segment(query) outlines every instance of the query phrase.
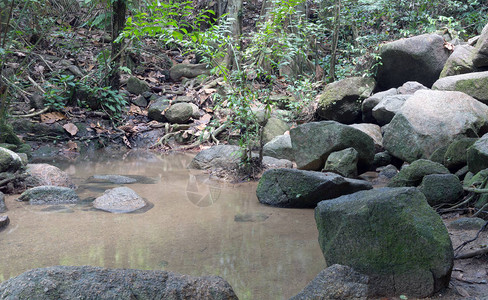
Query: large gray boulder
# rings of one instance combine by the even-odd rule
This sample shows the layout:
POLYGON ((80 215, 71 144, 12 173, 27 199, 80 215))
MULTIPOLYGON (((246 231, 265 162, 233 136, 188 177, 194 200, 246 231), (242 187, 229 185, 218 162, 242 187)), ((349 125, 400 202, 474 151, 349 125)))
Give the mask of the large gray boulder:
POLYGON ((366 300, 368 295, 368 276, 359 273, 347 266, 336 264, 321 271, 303 290, 289 300, 332 299, 343 299, 366 300))
POLYGON ((488 67, 488 24, 486 24, 482 31, 482 32, 475 46, 475 52, 473 58, 473 62, 474 66, 480 68, 484 68, 488 67))
POLYGON ((349 194, 361 190, 371 189, 372 185, 369 182, 361 180, 349 179, 333 173, 325 173, 292 169, 272 169, 264 172, 258 184, 256 192, 259 202, 269 205, 278 207, 299 208, 314 208, 319 201, 335 198, 341 195, 349 194))
POLYGON ((449 174, 449 171, 446 167, 439 163, 424 159, 420 159, 413 162, 409 165, 401 169, 395 177, 394 176, 388 186, 391 187, 409 187, 418 186, 422 181, 425 176, 433 174, 449 174))
POLYGON ((65 187, 53 186, 39 186, 27 190, 21 194, 21 196, 16 200, 21 201, 27 201, 31 204, 36 205, 40 205, 67 204, 76 203, 80 200, 78 196, 73 189, 65 187))
POLYGON ((377 152, 381 151, 383 149, 382 138, 381 127, 375 124, 367 123, 361 123, 357 124, 352 124, 348 126, 350 126, 361 131, 365 133, 372 138, 374 142, 375 150, 377 152))
POLYGON ((204 299, 227 300, 238 299, 228 282, 220 277, 212 276, 196 277, 158 270, 110 269, 88 266, 54 266, 45 268, 33 269, 13 278, 7 280, 0 284, 0 299, 122 299, 128 300, 137 299, 204 299))
POLYGON ((199 169, 209 169, 213 168, 234 169, 238 167, 241 160, 241 156, 242 150, 239 146, 227 145, 217 145, 207 149, 200 151, 192 160, 188 168, 199 169))
POLYGON ((135 191, 127 187, 117 187, 112 189, 106 190, 104 194, 96 198, 93 203, 94 208, 102 210, 113 213, 127 213, 135 211, 142 208, 146 206, 145 200, 138 195, 135 191))
POLYGON ((300 125, 290 130, 290 134, 295 160, 299 169, 310 170, 321 170, 324 165, 326 160, 330 153, 352 147, 358 151, 359 155, 358 165, 360 169, 368 166, 373 162, 375 152, 373 139, 368 135, 361 131, 350 126, 344 125, 334 121, 323 121, 319 122, 313 122, 300 125))
POLYGON ((350 124, 361 120, 361 102, 365 99, 370 96, 376 85, 375 80, 371 78, 357 77, 351 77, 327 85, 319 97, 317 109, 317 113, 320 118, 327 120, 332 120, 347 124, 350 124))
POLYGON ((488 133, 485 134, 470 147, 468 148, 467 153, 467 163, 469 171, 475 174, 484 169, 488 168, 488 133))
POLYGON ((20 156, 16 153, 8 149, 1 147, 0 148, 0 173, 5 172, 15 172, 21 168, 22 166, 22 161, 20 156))
POLYGON ((488 104, 488 71, 483 72, 477 72, 465 74, 450 76, 442 78, 436 81, 431 89, 439 90, 452 91, 458 91, 463 92, 480 101, 484 103, 484 104, 488 104))
POLYGON ((475 138, 462 138, 452 142, 447 148, 443 158, 443 163, 449 170, 456 171, 467 165, 467 150, 479 139, 475 138))
POLYGON ((183 124, 189 122, 191 118, 193 115, 193 107, 191 103, 179 102, 181 103, 176 103, 172 105, 166 110, 165 115, 165 116, 170 123, 174 123, 183 124))
POLYGON ((465 45, 459 45, 454 48, 454 50, 446 62, 442 71, 439 78, 456 75, 468 73, 475 71, 475 67, 473 65, 473 60, 475 49, 473 46, 467 44, 465 45))
POLYGON ((429 205, 434 206, 442 204, 451 204, 455 203, 462 197, 464 193, 462 184, 457 176, 453 174, 432 174, 424 176, 421 184, 419 187, 419 189, 425 196, 429 205))
POLYGON ((410 97, 388 125, 384 127, 383 146, 392 155, 405 161, 410 162, 420 158, 427 158, 437 149, 450 143, 455 139, 466 137, 473 137, 483 133, 488 127, 488 106, 461 92, 445 91, 420 90, 410 97))
POLYGON ((291 138, 289 134, 284 134, 286 135, 281 135, 277 136, 263 146, 263 155, 272 157, 280 159, 286 159, 292 161, 294 160, 293 151, 291 142, 291 138))
POLYGON ((325 164, 323 171, 329 172, 333 172, 345 177, 353 178, 357 177, 358 173, 357 168, 357 164, 359 155, 357 151, 353 148, 346 148, 346 149, 331 153, 328 157, 325 164))
POLYGON ((136 95, 140 95, 150 90, 149 85, 144 81, 137 78, 137 77, 132 76, 128 79, 126 88, 129 92, 136 95))
POLYGON ((179 64, 172 66, 169 72, 170 72, 170 77, 173 81, 177 81, 182 79, 182 77, 189 78, 194 78, 201 75, 208 75, 210 74, 210 70, 211 69, 207 68, 207 64, 179 64))
POLYGON ((405 102, 411 95, 392 95, 394 96, 389 96, 384 99, 374 107, 372 111, 372 115, 379 125, 383 126, 389 123, 404 104, 405 102))
POLYGON ((363 274, 369 276, 369 297, 405 295, 409 297, 427 297, 448 286, 453 265, 453 250, 448 233, 440 217, 428 204, 423 194, 415 188, 381 188, 368 191, 362 191, 330 200, 320 202, 315 209, 315 217, 319 234, 319 243, 326 261, 329 265, 336 264, 346 265, 363 274))
POLYGON ((264 126, 262 135, 263 143, 265 144, 269 142, 274 138, 277 136, 282 135, 287 131, 291 128, 290 127, 287 123, 282 120, 275 118, 269 118, 267 121, 265 126, 264 126))
POLYGON ((42 163, 40 164, 28 164, 26 172, 30 175, 27 179, 27 184, 32 187, 39 186, 55 186, 66 187, 70 188, 75 189, 76 187, 71 178, 68 174, 57 167, 47 164, 42 163))
POLYGON ((377 80, 380 89, 385 90, 394 87, 398 87, 408 81, 416 81, 430 88, 434 82, 438 79, 443 67, 449 56, 449 52, 444 46, 444 40, 441 36, 434 34, 426 34, 410 38, 398 40, 381 46, 380 53, 382 64, 378 67, 377 80))
POLYGON ((385 97, 390 96, 397 95, 398 93, 396 88, 392 88, 385 91, 380 92, 376 93, 362 101, 361 107, 362 115, 362 121, 365 122, 370 122, 368 123, 374 122, 374 119, 372 115, 372 109, 384 99, 385 97))
POLYGON ((424 90, 428 89, 427 87, 420 83, 415 81, 407 81, 401 86, 397 88, 397 90, 398 94, 405 95, 411 95, 415 93, 416 91, 420 90, 424 90))

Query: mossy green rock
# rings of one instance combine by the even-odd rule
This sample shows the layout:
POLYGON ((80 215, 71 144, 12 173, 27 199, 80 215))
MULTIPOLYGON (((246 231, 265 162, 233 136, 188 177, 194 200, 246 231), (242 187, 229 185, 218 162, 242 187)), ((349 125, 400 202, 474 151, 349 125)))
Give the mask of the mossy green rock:
POLYGON ((356 77, 351 77, 327 85, 319 98, 317 109, 317 113, 322 119, 329 120, 334 120, 343 123, 350 124, 361 119, 361 105, 363 100, 370 96, 376 85, 376 81, 372 78, 356 77))
POLYGON ((319 122, 313 122, 300 125, 290 130, 290 134, 295 160, 299 169, 310 170, 322 170, 326 160, 330 153, 352 147, 359 153, 358 168, 368 167, 373 162, 375 151, 374 141, 370 136, 358 129, 333 121, 323 121, 319 122))
POLYGON ((22 193, 18 200, 19 201, 27 201, 31 204, 37 205, 42 204, 65 204, 76 203, 80 200, 76 193, 73 189, 65 187, 53 186, 39 186, 29 189, 22 193))
POLYGON ((473 55, 475 51, 474 47, 470 45, 457 45, 454 49, 453 53, 451 54, 446 62, 440 75, 440 78, 443 78, 447 76, 451 76, 473 72, 475 69, 473 65, 473 55))
POLYGON ((428 202, 431 206, 435 206, 441 204, 451 204, 456 202, 462 197, 464 193, 462 184, 457 176, 453 174, 433 174, 429 175, 425 175, 419 188, 419 189, 425 196, 428 202))
POLYGON ((467 149, 473 145, 477 140, 477 138, 462 138, 451 143, 448 147, 444 155, 443 163, 448 169, 453 170, 457 170, 461 168, 467 164, 467 149))
POLYGON ((170 100, 166 98, 162 97, 160 97, 160 98, 150 103, 148 109, 148 115, 149 119, 154 120, 161 122, 164 122, 166 119, 165 114, 164 116, 166 110, 170 107, 170 100))
POLYGON ((363 190, 371 189, 372 185, 369 182, 361 180, 349 179, 333 173, 325 173, 292 169, 272 169, 265 171, 260 180, 256 192, 259 202, 269 205, 278 207, 301 208, 314 208, 320 201, 333 198, 363 190))
POLYGON ((269 142, 274 138, 277 136, 282 135, 291 128, 290 127, 286 122, 276 118, 269 118, 266 124, 263 129, 263 143, 265 144, 269 142))
POLYGON ((488 71, 484 72, 477 72, 457 75, 445 77, 440 79, 435 82, 432 88, 438 90, 454 91, 458 91, 463 92, 484 103, 488 105, 488 71))
POLYGON ((342 176, 352 178, 357 177, 357 173, 358 152, 353 148, 348 148, 343 150, 331 153, 327 159, 324 167, 323 171, 327 171, 336 173, 342 176))
POLYGON ((467 164, 470 172, 475 174, 484 169, 488 168, 488 134, 485 134, 470 147, 468 148, 467 153, 467 164))
POLYGON ((419 159, 411 163, 410 165, 403 168, 400 171, 392 180, 388 186, 391 187, 404 187, 417 186, 421 183, 424 176, 432 174, 449 174, 449 170, 444 166, 442 164, 423 159, 419 159))
POLYGON ((136 95, 140 95, 150 90, 149 86, 146 82, 139 79, 133 76, 132 76, 128 79, 127 84, 127 90, 131 93, 136 95))
POLYGON ((165 116, 167 120, 171 123, 175 123, 182 124, 187 123, 191 118, 193 114, 193 108, 191 104, 190 103, 186 103, 180 102, 182 103, 176 103, 170 106, 170 108, 165 112, 165 116))
POLYGON ((5 172, 15 172, 22 167, 22 161, 19 155, 16 153, 12 151, 5 148, 0 148, 0 173, 5 172))
POLYGON ((453 265, 453 250, 448 233, 440 217, 428 204, 423 194, 415 188, 382 188, 368 191, 363 191, 333 199, 320 202, 315 210, 315 218, 319 234, 319 243, 328 265, 341 264, 349 266, 370 277, 369 292, 371 297, 405 295, 409 297, 427 297, 448 286, 453 265))

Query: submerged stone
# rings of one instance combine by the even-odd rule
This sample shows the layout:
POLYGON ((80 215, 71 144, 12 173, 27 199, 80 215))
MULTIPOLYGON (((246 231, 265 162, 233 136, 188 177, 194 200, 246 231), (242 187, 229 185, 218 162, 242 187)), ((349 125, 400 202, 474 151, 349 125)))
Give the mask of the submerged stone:
POLYGON ((74 190, 70 188, 65 187, 53 186, 39 186, 27 190, 16 200, 21 201, 29 201, 29 204, 37 205, 50 204, 63 204, 76 203, 80 200, 78 196, 74 190))
POLYGON ((93 203, 94 208, 102 210, 113 213, 126 213, 135 211, 142 208, 146 206, 145 200, 140 197, 136 192, 129 188, 125 187, 118 187, 105 191, 104 195, 103 195, 95 199, 93 203))

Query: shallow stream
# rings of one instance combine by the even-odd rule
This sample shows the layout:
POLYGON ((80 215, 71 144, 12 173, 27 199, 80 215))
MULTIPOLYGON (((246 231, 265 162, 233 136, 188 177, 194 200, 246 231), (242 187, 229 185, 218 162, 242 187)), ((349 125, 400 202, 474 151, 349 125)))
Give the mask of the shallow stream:
POLYGON ((117 268, 156 269, 192 275, 219 275, 229 282, 240 299, 287 299, 297 293, 326 266, 317 241, 318 236, 312 209, 281 209, 260 205, 255 194, 257 183, 230 184, 208 179, 208 174, 186 168, 193 156, 187 154, 155 155, 151 153, 132 152, 118 155, 99 155, 96 160, 80 160, 75 163, 51 163, 70 173, 79 187, 77 191, 84 202, 76 205, 37 206, 15 201, 15 197, 6 197, 10 225, 0 233, 0 282, 30 269, 55 265, 88 265, 117 268), (146 179, 133 184, 125 184, 151 203, 151 209, 139 213, 115 214, 94 210, 88 200, 102 194, 104 190, 119 185, 88 183, 90 177, 96 174, 136 175, 146 179))

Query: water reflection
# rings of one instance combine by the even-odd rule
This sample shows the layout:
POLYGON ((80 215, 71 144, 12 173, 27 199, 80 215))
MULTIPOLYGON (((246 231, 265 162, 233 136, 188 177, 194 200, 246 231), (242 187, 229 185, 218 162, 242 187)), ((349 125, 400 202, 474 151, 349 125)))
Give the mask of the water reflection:
POLYGON ((220 275, 230 282, 240 299, 287 299, 303 288, 325 265, 317 240, 317 235, 312 210, 276 209, 258 204, 255 194, 256 183, 229 185, 209 180, 207 175, 197 171, 185 169, 193 156, 184 154, 161 156, 150 154, 129 153, 62 165, 75 179, 82 200, 98 196, 101 192, 95 189, 84 188, 87 179, 95 174, 112 174, 142 176, 157 179, 155 184, 135 183, 129 184, 139 195, 154 204, 153 208, 141 214, 111 214, 89 209, 89 203, 51 208, 44 206, 34 206, 14 201, 14 197, 7 197, 8 214, 12 222, 0 235, 0 282, 32 268, 54 265, 88 265, 125 268, 152 269, 161 269, 194 275, 220 275))

